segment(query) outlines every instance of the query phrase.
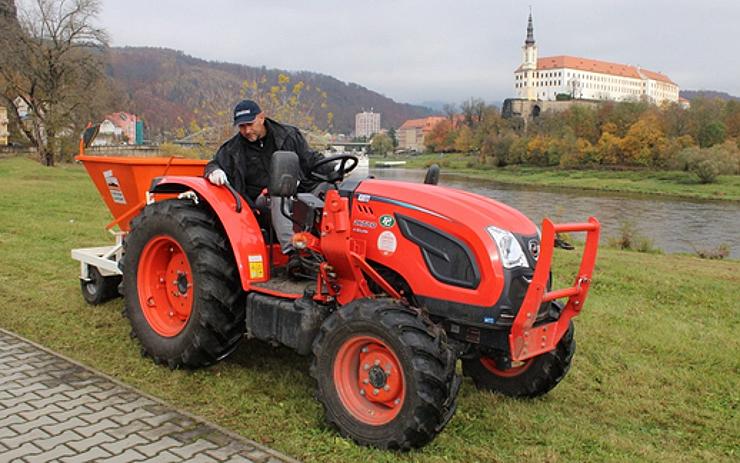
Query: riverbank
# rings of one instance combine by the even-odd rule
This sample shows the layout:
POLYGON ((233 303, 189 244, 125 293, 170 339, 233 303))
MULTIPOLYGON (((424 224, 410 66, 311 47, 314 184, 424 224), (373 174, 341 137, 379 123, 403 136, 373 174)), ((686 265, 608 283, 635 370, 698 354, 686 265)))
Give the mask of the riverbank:
POLYGON ((371 167, 378 161, 406 161, 402 168, 423 169, 434 163, 439 164, 443 172, 457 172, 472 177, 492 180, 505 184, 535 186, 554 188, 568 188, 667 196, 683 198, 740 201, 740 175, 720 175, 715 183, 702 185, 694 174, 678 171, 653 171, 631 170, 620 171, 563 169, 556 167, 511 166, 485 169, 468 167, 468 163, 472 161, 477 162, 477 158, 457 153, 452 154, 427 154, 412 156, 393 156, 385 158, 371 158, 371 167))
MULTIPOLYGON (((111 218, 83 167, 70 164, 48 169, 25 159, 0 160, 0 325, 104 372, 188 411, 307 462, 373 461, 378 462, 517 461, 735 461, 736 455, 735 411, 738 405, 737 355, 740 345, 735 332, 740 320, 736 307, 740 296, 740 261, 706 261, 691 256, 642 254, 601 248, 588 303, 575 322, 578 347, 572 369, 562 383, 544 398, 529 402, 478 392, 467 378, 461 388, 458 411, 448 427, 425 449, 404 454, 361 448, 342 438, 324 424, 321 406, 313 399, 314 385, 308 373, 310 360, 285 349, 274 349, 263 343, 245 340, 231 357, 211 368, 197 371, 170 371, 139 355, 139 346, 128 335, 131 327, 120 314, 123 304, 121 298, 94 308, 83 303, 78 280, 79 265, 69 257, 69 249, 113 243, 104 227, 111 218)), ((554 271, 557 285, 569 280, 577 265, 578 254, 557 250, 554 271)))

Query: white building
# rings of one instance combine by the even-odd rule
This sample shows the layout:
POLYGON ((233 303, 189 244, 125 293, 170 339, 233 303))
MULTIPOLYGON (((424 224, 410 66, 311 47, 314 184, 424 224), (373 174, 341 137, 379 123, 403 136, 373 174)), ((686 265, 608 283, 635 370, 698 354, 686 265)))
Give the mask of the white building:
POLYGON ((355 121, 356 121, 355 132, 355 137, 369 137, 374 134, 380 132, 380 113, 375 113, 371 111, 365 111, 356 114, 355 121))
POLYGON ((0 106, 0 146, 4 146, 8 145, 8 135, 9 137, 8 128, 8 123, 7 108, 0 106))
POLYGON ((534 39, 532 17, 530 12, 525 43, 522 48, 523 54, 522 64, 515 70, 515 98, 531 100, 555 100, 559 93, 578 99, 624 101, 635 100, 644 100, 659 104, 665 101, 679 102, 679 86, 663 74, 634 66, 563 55, 539 58, 537 47, 534 39))

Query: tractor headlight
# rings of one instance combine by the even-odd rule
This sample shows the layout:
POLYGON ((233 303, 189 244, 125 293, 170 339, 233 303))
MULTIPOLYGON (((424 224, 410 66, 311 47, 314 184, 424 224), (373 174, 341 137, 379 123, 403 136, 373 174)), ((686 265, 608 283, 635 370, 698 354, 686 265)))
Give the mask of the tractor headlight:
POLYGON ((498 247, 499 253, 502 263, 505 268, 524 267, 529 267, 525 254, 521 246, 512 233, 498 228, 494 226, 490 226, 486 229, 498 247))

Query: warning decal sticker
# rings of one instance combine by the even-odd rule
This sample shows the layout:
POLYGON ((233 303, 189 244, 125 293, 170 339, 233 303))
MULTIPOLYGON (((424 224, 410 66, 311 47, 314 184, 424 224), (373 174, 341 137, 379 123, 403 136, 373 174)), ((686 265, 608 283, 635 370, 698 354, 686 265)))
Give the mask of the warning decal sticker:
POLYGON ((127 204, 126 200, 120 187, 119 180, 113 174, 112 170, 108 170, 103 172, 104 177, 108 188, 112 198, 115 203, 124 205, 127 204))
POLYGON ((393 232, 389 231, 384 231, 378 236, 377 243, 377 248, 386 255, 390 254, 395 253, 397 246, 397 239, 393 232))

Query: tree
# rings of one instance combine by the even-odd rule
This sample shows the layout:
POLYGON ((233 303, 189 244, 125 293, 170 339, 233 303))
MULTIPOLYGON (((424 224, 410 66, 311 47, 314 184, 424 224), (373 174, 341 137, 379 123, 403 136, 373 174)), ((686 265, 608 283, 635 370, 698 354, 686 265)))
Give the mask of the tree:
POLYGON ((486 106, 483 100, 478 98, 471 98, 461 104, 461 110, 464 118, 464 122, 467 126, 472 128, 478 125, 482 121, 486 106))
POLYGON ((386 157, 389 151, 393 150, 393 144, 391 138, 387 135, 383 133, 380 133, 373 136, 371 143, 371 148, 373 153, 381 155, 384 157, 386 157))
POLYGON ((91 107, 100 103, 95 91, 106 85, 107 79, 104 72, 104 51, 107 41, 106 33, 92 24, 99 11, 99 0, 33 0, 20 8, 20 26, 3 51, 3 61, 0 67, 0 96, 15 120, 20 120, 19 110, 27 107, 29 122, 18 124, 23 134, 37 150, 40 162, 51 167, 59 156, 63 138, 76 136, 75 130, 81 125, 80 119, 90 112, 91 107))
POLYGON ((466 125, 461 127, 457 134, 457 136, 454 143, 454 147, 456 151, 464 153, 470 153, 474 148, 474 142, 473 133, 471 129, 466 125))
POLYGON ((453 149, 454 137, 454 133, 448 120, 441 120, 424 136, 424 144, 427 149, 432 152, 448 152, 453 149))
POLYGON ((713 121, 705 125, 702 125, 699 130, 697 135, 697 139, 699 146, 704 148, 711 147, 717 144, 724 142, 726 135, 726 126, 720 121, 713 121))
POLYGON ((450 126, 454 128, 454 118, 457 113, 457 109, 455 104, 451 104, 447 103, 443 105, 443 111, 449 120, 450 126))
POLYGON ((398 140, 395 128, 390 128, 388 132, 388 136, 390 137, 393 144, 394 149, 398 147, 398 140))
MULTIPOLYGON (((277 82, 272 82, 264 75, 252 81, 247 80, 242 83, 241 97, 252 99, 258 102, 267 115, 280 121, 306 130, 318 130, 315 117, 319 109, 326 109, 328 96, 326 92, 317 87, 312 87, 301 81, 292 84, 290 76, 280 73, 277 77, 277 82)), ((327 125, 331 127, 333 115, 330 111, 327 115, 327 125)))

